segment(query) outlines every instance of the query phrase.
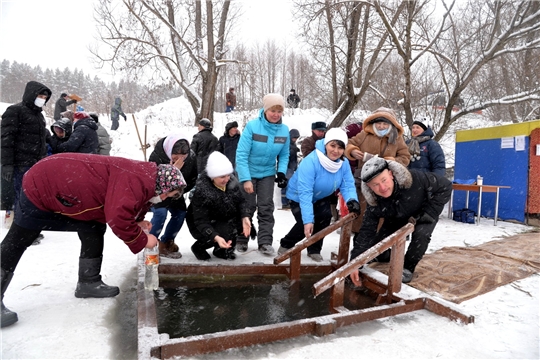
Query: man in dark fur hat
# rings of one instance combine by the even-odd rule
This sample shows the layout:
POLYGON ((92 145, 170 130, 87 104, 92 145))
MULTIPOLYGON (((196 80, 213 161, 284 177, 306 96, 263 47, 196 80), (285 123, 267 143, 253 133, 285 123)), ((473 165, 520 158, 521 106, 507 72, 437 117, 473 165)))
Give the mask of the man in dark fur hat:
MULTIPOLYGON (((414 218, 415 226, 408 249, 405 255, 402 282, 409 283, 412 279, 416 267, 428 248, 432 233, 437 223, 444 206, 450 199, 452 188, 451 182, 444 177, 433 173, 410 170, 398 162, 384 159, 376 156, 365 163, 361 172, 362 192, 368 204, 360 230, 354 238, 353 248, 351 252, 351 260, 363 253, 405 225, 414 218), (380 218, 384 219, 383 225, 377 230, 380 218)), ((390 249, 376 258, 380 262, 388 262, 390 258, 390 249)), ((355 285, 360 286, 361 282, 358 273, 351 274, 351 279, 355 285)))

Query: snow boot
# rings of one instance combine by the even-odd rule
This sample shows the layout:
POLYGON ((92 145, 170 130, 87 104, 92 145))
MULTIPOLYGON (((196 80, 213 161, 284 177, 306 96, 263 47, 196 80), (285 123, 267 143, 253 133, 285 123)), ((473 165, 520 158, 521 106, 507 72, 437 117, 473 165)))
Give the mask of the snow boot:
POLYGON ((174 240, 164 241, 160 240, 159 243, 159 252, 160 256, 166 257, 169 258, 178 259, 182 257, 182 254, 177 250, 179 250, 178 246, 174 243, 174 240))
POLYGON ((79 280, 76 287, 75 297, 80 298, 100 298, 113 297, 119 294, 119 288, 115 286, 108 286, 102 282, 100 273, 102 262, 102 255, 101 257, 89 259, 81 258, 79 260, 79 280))
POLYGON ((1 328, 3 328, 11 325, 18 321, 18 317, 16 313, 10 310, 3 304, 3 300, 4 294, 13 276, 13 272, 7 272, 1 269, 1 322, 1 328))
POLYGON ((206 248, 197 242, 196 242, 191 246, 191 250, 198 260, 204 261, 208 261, 211 257, 210 256, 206 250, 206 248))

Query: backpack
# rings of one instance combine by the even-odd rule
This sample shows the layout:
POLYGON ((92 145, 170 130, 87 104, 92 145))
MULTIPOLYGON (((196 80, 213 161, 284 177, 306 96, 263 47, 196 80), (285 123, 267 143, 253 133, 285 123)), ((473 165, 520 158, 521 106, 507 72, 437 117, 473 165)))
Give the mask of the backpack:
POLYGON ((462 209, 453 211, 453 220, 456 221, 466 223, 473 224, 475 223, 475 219, 476 213, 472 210, 465 208, 462 209))

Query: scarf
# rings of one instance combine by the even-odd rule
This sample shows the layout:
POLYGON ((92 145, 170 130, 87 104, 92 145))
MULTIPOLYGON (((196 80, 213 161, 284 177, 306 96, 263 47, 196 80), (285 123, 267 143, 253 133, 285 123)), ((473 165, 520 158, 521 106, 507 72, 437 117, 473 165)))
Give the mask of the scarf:
POLYGON ((333 161, 330 159, 318 149, 316 149, 316 153, 322 166, 328 171, 332 173, 336 173, 341 167, 343 163, 343 160, 333 161))
POLYGON ((411 154, 411 162, 413 162, 420 159, 420 149, 419 144, 430 139, 430 137, 428 136, 419 136, 415 137, 412 137, 408 145, 408 149, 410 154, 411 154))

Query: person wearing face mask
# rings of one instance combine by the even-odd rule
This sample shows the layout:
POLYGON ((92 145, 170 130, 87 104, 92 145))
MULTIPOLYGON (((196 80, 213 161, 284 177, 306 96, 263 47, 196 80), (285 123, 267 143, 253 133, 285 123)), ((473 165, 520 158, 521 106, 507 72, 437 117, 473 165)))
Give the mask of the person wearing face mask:
MULTIPOLYGON (((175 239, 182 227, 186 216, 187 208, 184 196, 176 198, 170 198, 154 205, 151 209, 153 215, 151 220, 152 226, 150 233, 158 238, 164 228, 168 213, 170 213, 170 218, 163 234, 159 240, 159 252, 161 256, 178 259, 182 257, 178 247, 175 243, 175 239)), ((198 175, 197 158, 193 150, 190 149, 190 145, 185 135, 180 133, 173 133, 159 140, 156 144, 154 150, 149 157, 149 161, 159 164, 174 164, 181 169, 182 174, 186 182, 186 186, 184 190, 186 193, 192 190, 196 183, 198 175)))
POLYGON ((23 176, 31 167, 47 155, 47 137, 48 133, 42 109, 51 97, 52 93, 48 87, 36 81, 31 81, 26 84, 22 102, 9 106, 3 114, 1 122, 1 175, 7 181, 12 183, 15 196, 14 201, 15 207, 18 202, 23 176))
MULTIPOLYGON (((1 312, 1 327, 9 326, 18 321, 18 315, 3 305, 3 298, 19 261, 27 248, 42 230, 77 232, 81 243, 79 261, 78 280, 75 291, 75 298, 104 298, 117 296, 120 288, 104 284, 100 274, 103 257, 104 237, 108 225, 114 234, 125 243, 132 253, 137 254, 145 248, 151 248, 157 245, 157 238, 149 233, 152 224, 144 218, 151 205, 182 194, 185 182, 179 169, 169 164, 157 165, 152 162, 137 161, 119 157, 74 153, 50 155, 36 164, 25 175, 20 200, 16 207, 14 221, 0 246, 1 288, 2 301, 1 312)), ((67 260, 59 247, 60 259, 44 259, 42 266, 57 266, 67 260)))
POLYGON ((403 137, 404 130, 398 122, 395 114, 393 110, 387 108, 381 107, 368 116, 363 123, 363 130, 355 136, 350 138, 345 151, 345 155, 351 161, 357 162, 357 168, 354 174, 357 192, 361 207, 361 211, 360 215, 353 223, 352 232, 357 233, 361 226, 363 217, 367 204, 362 194, 360 177, 362 166, 371 158, 376 155, 387 160, 393 160, 407 167, 410 161, 410 156, 408 148, 403 137))

